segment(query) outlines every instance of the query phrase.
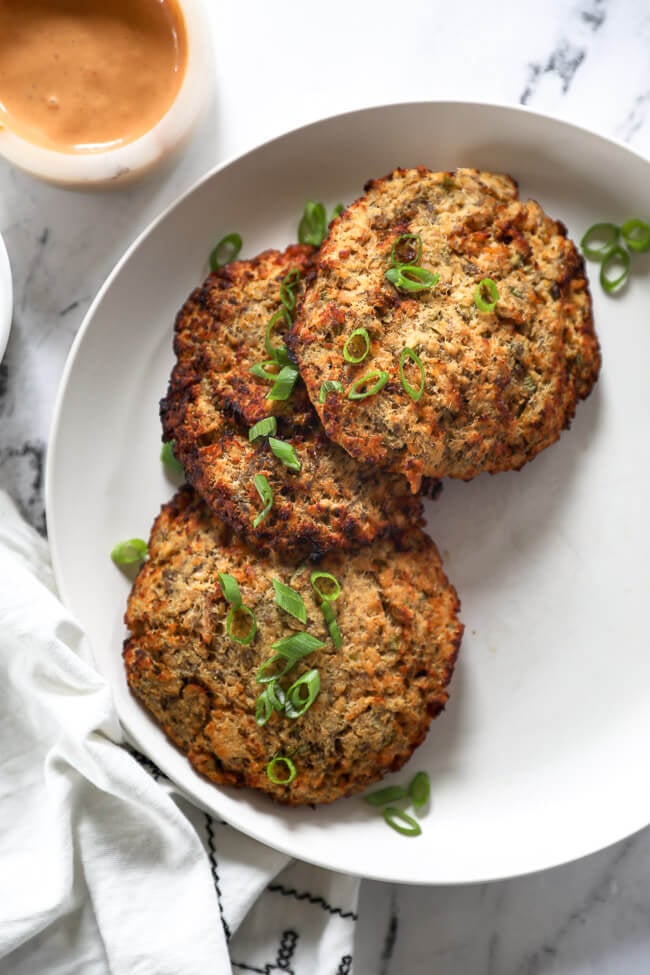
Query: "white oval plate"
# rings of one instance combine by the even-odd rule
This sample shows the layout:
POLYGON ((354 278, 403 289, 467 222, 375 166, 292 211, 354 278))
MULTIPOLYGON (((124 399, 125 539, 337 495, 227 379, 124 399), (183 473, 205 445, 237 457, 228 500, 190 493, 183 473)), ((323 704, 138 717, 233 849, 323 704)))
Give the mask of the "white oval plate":
POLYGON ((431 773, 433 800, 417 841, 399 836, 357 797, 316 809, 287 809, 251 792, 217 788, 198 777, 128 692, 120 658, 128 583, 108 558, 113 543, 128 536, 146 536, 153 518, 173 490, 159 463, 158 405, 172 364, 172 324, 176 311, 202 277, 208 252, 219 236, 237 229, 245 239, 245 255, 293 241, 304 200, 352 201, 368 178, 417 164, 443 170, 462 165, 508 172, 578 239, 592 222, 650 215, 650 167, 626 148, 564 123, 518 109, 463 103, 425 103, 376 108, 322 121, 277 139, 217 169, 167 211, 137 240, 108 279, 86 317, 67 364, 54 420, 47 476, 47 513, 56 575, 63 598, 90 635, 97 666, 111 684, 121 721, 134 740, 191 798, 252 836, 307 861, 373 878, 414 883, 456 883, 501 878, 556 865, 611 844, 650 822, 650 654, 647 642, 650 532, 644 493, 650 470, 650 386, 649 255, 635 256, 629 288, 617 299, 603 295, 591 264, 596 320, 605 362, 596 391, 579 408, 571 430, 521 472, 446 484, 442 496, 430 511, 430 525, 461 598, 466 632, 447 710, 397 781, 422 768, 431 773))
POLYGON ((0 234, 0 361, 2 360, 8 341, 12 322, 13 308, 13 290, 11 269, 7 252, 2 236, 0 234))

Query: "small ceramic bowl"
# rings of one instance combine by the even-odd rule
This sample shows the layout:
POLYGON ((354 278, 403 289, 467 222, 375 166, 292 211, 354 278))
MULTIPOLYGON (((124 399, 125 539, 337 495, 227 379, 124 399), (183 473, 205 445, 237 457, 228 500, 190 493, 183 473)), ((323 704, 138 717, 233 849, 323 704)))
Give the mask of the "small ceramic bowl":
POLYGON ((185 141, 207 105, 212 87, 214 75, 211 42, 211 26, 202 0, 176 0, 185 20, 187 39, 187 59, 185 75, 177 96, 167 112, 153 128, 134 141, 105 151, 89 153, 74 153, 60 152, 41 147, 22 138, 6 128, 0 126, 0 155, 16 166, 43 180, 65 186, 87 188, 120 184, 143 174, 174 152, 185 141))
POLYGON ((1 362, 8 340, 11 326, 13 311, 13 291, 11 270, 7 253, 2 237, 0 235, 0 360, 1 362))

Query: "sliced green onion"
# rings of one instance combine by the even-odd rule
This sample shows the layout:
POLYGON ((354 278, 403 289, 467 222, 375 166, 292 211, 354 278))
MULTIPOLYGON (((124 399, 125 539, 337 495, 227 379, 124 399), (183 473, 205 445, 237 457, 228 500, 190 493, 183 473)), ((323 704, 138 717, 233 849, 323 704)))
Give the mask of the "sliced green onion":
POLYGON ((285 347, 282 342, 278 347, 272 344, 273 331, 282 325, 284 331, 291 327, 292 322, 291 317, 287 309, 283 306, 271 316, 266 328, 264 342, 267 353, 273 358, 277 358, 277 354, 285 347))
POLYGON ((294 290, 297 286, 300 280, 300 271, 297 269, 292 269, 283 279, 280 285, 280 300, 291 316, 296 308, 297 298, 294 290))
POLYGON ((304 624, 307 624, 307 611, 303 599, 299 593, 276 578, 273 578, 272 581, 275 593, 275 603, 282 609, 304 624))
POLYGON ((269 688, 266 688, 258 697, 256 701, 255 714, 255 720, 258 726, 262 727, 266 724, 272 715, 274 708, 267 692, 269 688))
POLYGON ((184 477, 184 470, 183 466, 174 454, 175 440, 163 442, 160 454, 160 460, 171 472, 184 477))
POLYGON ((297 774, 295 765, 288 757, 282 756, 277 756, 266 766, 266 773, 271 782, 277 785, 288 785, 295 779, 297 774), (276 770, 282 766, 286 767, 286 774, 281 773, 279 778, 276 770))
POLYGON ((321 605, 321 609, 328 628, 329 634, 336 649, 340 649, 342 645, 342 636, 333 610, 330 602, 324 601, 321 605))
POLYGON ((209 264, 212 271, 215 271, 236 259, 242 247, 242 237, 237 233, 231 233, 222 238, 216 245, 210 254, 209 259, 209 264))
POLYGON ((310 580, 312 587, 316 593, 323 601, 330 602, 336 601, 339 597, 341 593, 341 586, 335 576, 327 572, 318 571, 311 573, 310 580), (321 580, 328 583, 324 591, 322 585, 319 585, 321 580))
POLYGON ((284 365, 278 374, 272 387, 266 398, 277 401, 284 401, 289 398, 299 377, 299 371, 294 365, 284 365))
POLYGON ((264 505, 263 509, 256 516, 253 521, 253 528, 257 528, 262 521, 266 518, 273 504, 273 492, 265 475, 257 473, 254 477, 254 485, 264 505))
POLYGON ((650 225, 644 221, 637 218, 633 218, 624 222, 621 226, 620 230, 626 244, 629 249, 635 252, 645 252, 650 250, 650 225))
POLYGON ((383 811, 383 816, 386 823, 392 828, 399 833, 406 836, 416 836, 420 835, 422 831, 418 822, 406 813, 396 807, 388 806, 383 811))
POLYGON ((387 371, 374 369, 368 372, 353 383, 348 390, 347 398, 353 400, 359 400, 376 394, 382 390, 389 380, 389 375, 387 371))
POLYGON ((285 441, 270 437, 269 444, 274 455, 290 470, 297 472, 301 471, 301 463, 293 446, 285 441))
POLYGON ((335 218, 343 212, 344 206, 341 202, 333 208, 332 213, 330 217, 329 224, 331 224, 335 218))
POLYGON ((423 393, 425 384, 425 372, 424 367, 420 358, 412 348, 405 347, 400 354, 399 361, 399 369, 401 382, 404 389, 410 398, 415 402, 419 401, 423 393), (414 363, 418 368, 420 372, 420 382, 418 387, 413 386, 406 378, 405 373, 405 367, 407 359, 414 363))
POLYGON ((255 364, 250 369, 251 374, 270 382, 274 382, 276 379, 280 371, 279 363, 275 359, 259 364, 255 364))
POLYGON ((287 695, 277 679, 267 683, 265 690, 266 695, 274 710, 279 711, 284 710, 287 699, 287 695))
POLYGON ((475 290, 474 301, 476 306, 481 313, 493 312, 499 299, 499 293, 496 283, 490 278, 484 278, 479 283, 475 290), (489 296, 490 300, 486 301, 483 295, 487 292, 489 296))
POLYGON ((243 605, 237 606, 233 605, 228 614, 226 620, 226 630, 227 634, 230 638, 243 645, 247 645, 251 643, 257 630, 257 624, 255 616, 251 609, 243 605), (248 629, 242 632, 242 623, 244 617, 248 619, 248 629))
POLYGON ((236 609, 242 606, 242 599, 240 590, 237 581, 232 575, 225 573, 218 573, 221 588, 223 595, 227 602, 236 609))
POLYGON ((271 435, 275 433, 277 429, 277 419, 272 415, 271 417, 267 417, 259 421, 250 428, 248 436, 250 443, 262 437, 271 435))
POLYGON ((323 647, 325 644, 320 640, 305 632, 296 632, 273 643, 271 648, 278 654, 292 660, 294 663, 298 660, 312 652, 323 647))
POLYGON ((390 257, 390 262, 392 266, 408 266, 419 265, 422 254, 422 239, 420 234, 405 233, 399 236, 393 244, 390 257))
POLYGON ((271 682, 280 680, 294 665, 296 660, 292 658, 287 658, 284 654, 276 653, 266 660, 259 668, 256 675, 256 680, 258 683, 267 684, 271 682), (282 667, 278 670, 272 669, 277 665, 279 661, 282 661, 282 667))
POLYGON ((312 705, 320 690, 320 677, 318 669, 314 668, 306 672, 289 687, 286 693, 285 712, 288 718, 295 719, 301 717, 312 705))
POLYGON ((586 231, 581 240, 580 245, 583 252, 588 259, 600 261, 609 254, 614 247, 618 244, 620 229, 618 226, 612 223, 598 223, 593 225, 586 231))
POLYGON ((415 809, 420 809, 429 801, 430 793, 430 781, 429 776, 426 772, 420 771, 414 777, 411 781, 408 787, 408 794, 415 809))
POLYGON ((143 540, 138 538, 134 538, 119 543, 115 545, 110 554, 112 561, 117 565, 128 565, 143 561, 146 559, 148 552, 148 544, 143 540))
POLYGON ((600 271, 599 279, 602 287, 607 293, 611 293, 621 287, 628 278, 631 258, 629 252, 618 246, 612 248, 603 260, 600 271), (611 269, 618 267, 621 269, 619 274, 614 277, 610 276, 611 269))
POLYGON ((318 400, 320 404, 324 403, 329 393, 334 391, 343 392, 344 387, 341 382, 334 380, 328 380, 323 382, 320 388, 318 400))
POLYGON ((373 806, 380 807, 407 797, 409 794, 405 787, 397 785, 386 787, 363 796, 364 800, 373 806))
POLYGON ((438 281, 440 276, 416 265, 395 265, 385 272, 385 278, 400 291, 410 293, 416 293, 431 289, 438 281))
POLYGON ((322 203, 313 201, 306 201, 304 208, 303 213, 298 226, 298 239, 301 244, 309 244, 319 248, 327 232, 327 221, 325 208, 322 203))
POLYGON ((369 335, 365 328, 357 328, 349 336, 346 341, 343 348, 343 358, 349 363, 359 363, 365 359, 370 350, 371 343, 369 335))

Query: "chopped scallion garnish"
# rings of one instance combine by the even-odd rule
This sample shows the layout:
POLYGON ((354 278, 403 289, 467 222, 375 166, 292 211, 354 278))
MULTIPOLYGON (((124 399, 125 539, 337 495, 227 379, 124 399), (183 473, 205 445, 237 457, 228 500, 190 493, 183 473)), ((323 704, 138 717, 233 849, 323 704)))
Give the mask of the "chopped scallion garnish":
POLYGON ((253 528, 257 528, 262 521, 266 518, 273 504, 273 493, 269 483, 265 475, 257 473, 254 477, 254 485, 264 505, 263 509, 257 514, 253 521, 253 528))
POLYGON ((316 247, 320 247, 325 237, 327 230, 327 221, 325 208, 322 203, 309 200, 305 204, 303 213, 298 226, 298 239, 301 244, 309 244, 316 247))
POLYGON ((242 606, 242 596, 236 579, 232 575, 225 573, 218 573, 219 580, 224 599, 236 609, 242 606))
POLYGON ((493 312, 499 299, 499 292, 496 283, 490 278, 485 278, 480 281, 475 290, 474 301, 476 306, 480 312, 484 313, 493 312))
POLYGON ((272 680, 266 684, 265 692, 274 710, 279 711, 284 710, 287 699, 287 695, 278 680, 272 680))
POLYGON ((291 317, 287 309, 283 306, 271 316, 266 328, 264 342, 267 353, 273 358, 277 359, 278 353, 285 348, 283 342, 279 346, 273 345, 272 341, 274 332, 279 329, 282 329, 282 335, 292 326, 291 317))
POLYGON ((408 266, 419 265, 422 254, 422 239, 420 234, 406 233, 399 236, 394 242, 391 251, 390 260, 391 266, 408 266))
POLYGON ((280 298, 282 303, 292 317, 296 307, 297 299, 295 292, 300 280, 300 271, 297 269, 292 269, 283 279, 280 285, 280 298))
POLYGON ((637 218, 633 218, 624 222, 621 226, 620 231, 628 248, 632 251, 637 252, 645 252, 650 250, 650 225, 644 221, 637 218))
POLYGON ((407 293, 417 293, 432 289, 439 280, 439 274, 435 274, 417 265, 395 265, 385 272, 385 278, 398 290, 407 293))
POLYGON ((299 656, 294 659, 279 653, 276 653, 266 660, 259 668, 256 675, 256 680, 258 683, 267 684, 273 681, 276 681, 283 677, 294 665, 299 656), (274 669, 278 666, 278 662, 282 662, 280 669, 274 669))
POLYGON ((232 605, 226 619, 226 630, 227 634, 230 638, 243 645, 247 645, 251 643, 257 630, 257 624, 255 615, 251 609, 243 605, 236 606, 232 605))
POLYGON ((343 348, 343 358, 349 363, 357 364, 363 361, 369 353, 371 344, 369 334, 365 328, 357 328, 349 336, 346 341, 343 348))
POLYGON ((284 365, 278 374, 270 391, 267 396, 267 399, 275 401, 284 401, 289 398, 299 377, 299 371, 294 365, 284 365))
POLYGON ((289 785, 296 777, 297 773, 295 765, 290 758, 283 756, 277 756, 268 763, 266 769, 266 773, 271 782, 277 785, 289 785), (282 771, 283 767, 285 771, 282 771))
POLYGON ((270 416, 258 421, 249 431, 249 441, 252 442, 260 438, 274 434, 277 429, 277 421, 274 416, 270 416))
POLYGON ((320 691, 320 677, 318 669, 314 668, 301 675, 289 688, 286 693, 285 712, 288 718, 295 719, 301 717, 312 705, 320 691))
POLYGON ((109 555, 116 565, 129 565, 144 561, 148 553, 148 545, 144 540, 137 538, 133 538, 116 544, 109 555))
POLYGON ((420 358, 413 349, 407 347, 402 350, 399 359, 399 369, 401 382, 405 391, 414 402, 418 402, 423 393, 425 384, 425 372, 423 364, 420 358), (407 359, 418 367, 420 373, 418 386, 413 386, 406 377, 405 372, 406 371, 407 359))
POLYGON ((235 260, 242 248, 242 237, 237 233, 231 233, 222 238, 216 245, 210 254, 209 263, 211 270, 215 271, 220 268, 235 260))
POLYGON ((602 261, 599 278, 602 287, 607 293, 611 293, 621 287, 626 281, 629 275, 630 263, 631 258, 629 252, 618 246, 612 248, 602 261), (617 269, 619 273, 612 277, 612 272, 616 272, 617 269))
POLYGON ((376 394, 384 388, 389 379, 388 371, 372 369, 353 383, 348 390, 347 398, 353 400, 360 400, 376 394))
POLYGON ((416 836, 420 835, 422 831, 418 822, 402 810, 392 806, 387 806, 383 811, 383 815, 384 819, 389 826, 399 833, 406 836, 416 836))
POLYGON ((402 799, 408 797, 409 793, 407 789, 402 786, 395 785, 386 787, 363 796, 364 800, 371 805, 376 807, 380 807, 402 799))
POLYGON ((320 404, 324 403, 330 392, 343 392, 344 388, 341 382, 334 380, 328 380, 323 382, 320 388, 318 400, 320 404))
POLYGON ((273 643, 271 647, 276 653, 287 658, 295 662, 310 653, 321 648, 325 645, 322 641, 305 632, 296 632, 273 643))
POLYGON ((255 375, 256 377, 264 379, 269 382, 274 382, 279 374, 281 368, 276 359, 253 365, 250 369, 251 374, 255 375))
POLYGON ((600 261, 609 254, 614 247, 618 244, 620 229, 618 226, 612 223, 601 222, 593 225, 586 231, 581 240, 580 245, 583 252, 588 259, 600 261))
POLYGON ((177 475, 184 477, 184 470, 183 466, 174 454, 175 440, 163 442, 160 454, 160 460, 169 470, 177 475))
POLYGON ((275 601, 278 606, 304 624, 307 622, 307 611, 303 599, 299 593, 276 578, 272 580, 275 593, 275 601))
POLYGON ((301 471, 301 463, 293 446, 284 441, 271 437, 269 439, 269 445, 274 455, 290 470, 297 472, 301 471))
POLYGON ((256 701, 255 714, 255 720, 258 726, 262 727, 266 724, 272 715, 274 708, 268 694, 268 686, 258 697, 256 701))
POLYGON ((334 219, 342 213, 344 209, 344 204, 340 203, 333 208, 332 213, 330 217, 329 224, 331 224, 334 219))
POLYGON ((330 601, 322 601, 321 608, 325 621, 327 625, 329 634, 336 649, 340 649, 342 645, 342 636, 330 601))
POLYGON ((339 597, 341 593, 341 586, 335 576, 330 573, 321 571, 311 573, 310 580, 312 587, 316 593, 323 601, 330 602, 336 601, 339 597))
POLYGON ((430 794, 430 780, 429 776, 426 772, 420 771, 414 777, 411 781, 408 788, 408 794, 415 809, 419 809, 426 805, 429 800, 430 794))

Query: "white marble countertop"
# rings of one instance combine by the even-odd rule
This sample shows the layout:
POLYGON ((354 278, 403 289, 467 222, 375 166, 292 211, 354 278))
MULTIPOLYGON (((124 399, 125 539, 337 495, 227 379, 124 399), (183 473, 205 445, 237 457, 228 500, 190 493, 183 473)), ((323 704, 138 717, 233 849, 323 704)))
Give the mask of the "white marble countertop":
MULTIPOLYGON (((277 134, 323 116, 372 104, 431 99, 461 99, 525 105, 625 142, 650 157, 650 7, 642 0, 536 0, 507 0, 490 6, 471 0, 456 4, 414 0, 408 5, 331 0, 325 7, 279 3, 217 4, 207 0, 213 16, 217 91, 210 113, 177 165, 138 184, 112 193, 75 193, 40 184, 0 163, 0 225, 14 270, 15 312, 12 335, 0 372, 0 484, 9 490, 31 522, 44 532, 43 471, 52 406, 69 347, 97 289, 125 248, 161 209, 215 164, 277 134)), ((528 877, 468 887, 402 887, 365 882, 362 889, 355 961, 356 975, 474 975, 636 975, 650 969, 650 830, 573 864, 528 877)))

